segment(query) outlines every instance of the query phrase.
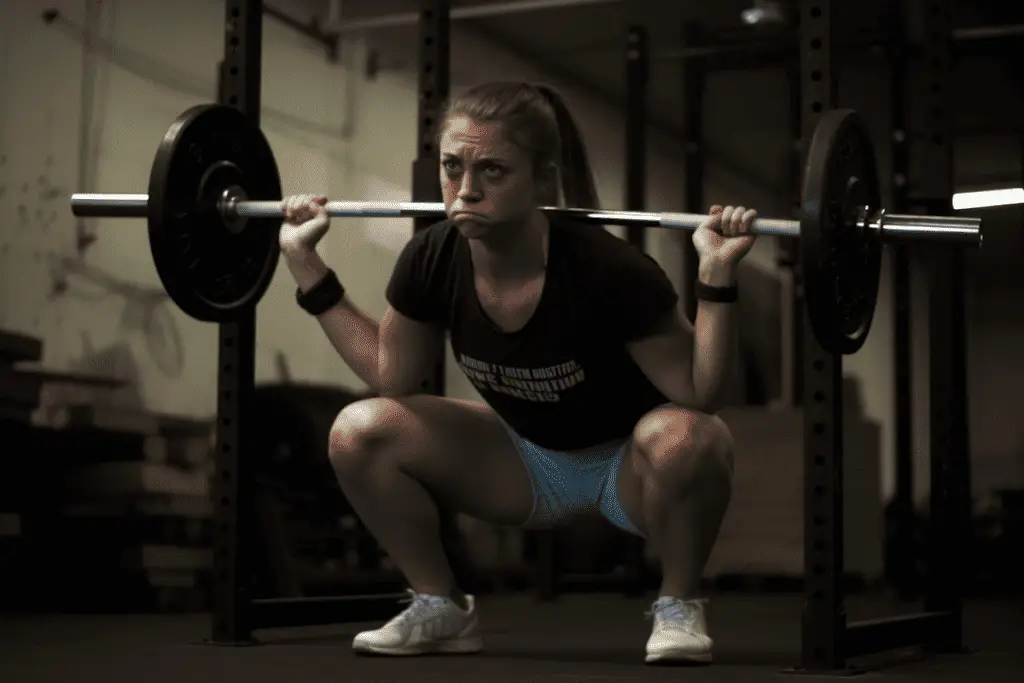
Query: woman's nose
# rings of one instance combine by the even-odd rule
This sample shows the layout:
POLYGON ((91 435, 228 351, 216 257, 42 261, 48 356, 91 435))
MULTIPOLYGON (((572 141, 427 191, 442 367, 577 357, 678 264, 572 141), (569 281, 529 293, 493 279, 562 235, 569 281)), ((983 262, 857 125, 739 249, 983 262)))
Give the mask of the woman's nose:
POLYGON ((475 180, 473 173, 465 173, 463 175, 458 194, 459 198, 467 200, 478 198, 479 194, 478 184, 475 180))

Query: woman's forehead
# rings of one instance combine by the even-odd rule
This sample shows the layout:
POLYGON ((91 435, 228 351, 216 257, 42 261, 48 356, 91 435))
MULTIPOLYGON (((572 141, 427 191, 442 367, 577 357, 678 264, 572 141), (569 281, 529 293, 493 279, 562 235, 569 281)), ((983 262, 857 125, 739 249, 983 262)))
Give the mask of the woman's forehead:
POLYGON ((453 153, 457 150, 468 147, 473 147, 479 152, 506 155, 514 154, 515 147, 508 138, 502 125, 498 123, 488 122, 479 122, 467 117, 454 117, 447 125, 441 140, 442 151, 453 153))

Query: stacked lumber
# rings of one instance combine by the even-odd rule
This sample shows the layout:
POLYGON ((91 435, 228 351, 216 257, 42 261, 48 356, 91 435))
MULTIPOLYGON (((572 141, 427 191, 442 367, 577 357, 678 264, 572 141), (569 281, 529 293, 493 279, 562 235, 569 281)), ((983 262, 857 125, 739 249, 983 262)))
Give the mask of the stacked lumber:
POLYGON ((256 473, 256 504, 264 547, 261 564, 269 570, 258 591, 269 597, 393 591, 401 582, 400 574, 347 502, 329 462, 327 448, 331 426, 341 409, 363 396, 343 388, 323 384, 265 384, 257 388, 253 401, 254 451, 249 456, 256 473))
POLYGON ((192 421, 149 414, 141 410, 103 406, 69 405, 67 426, 54 434, 78 434, 92 443, 75 454, 63 453, 62 504, 58 536, 65 542, 69 558, 73 557, 78 581, 66 596, 68 607, 118 609, 201 610, 208 604, 213 508, 210 494, 211 426, 207 421, 192 421), (114 447, 98 448, 104 442, 114 447))
POLYGON ((38 362, 42 358, 43 344, 39 339, 7 331, 0 330, 0 420, 30 423, 32 414, 39 406, 42 387, 42 379, 23 369, 21 365, 38 362))
POLYGON ((43 344, 39 339, 0 329, 0 559, 0 604, 7 608, 23 608, 28 606, 23 585, 32 573, 32 540, 26 532, 26 512, 33 499, 27 495, 26 482, 33 481, 32 464, 20 460, 14 447, 22 439, 40 402, 43 383, 39 378, 23 370, 23 364, 37 362, 42 358, 43 344))

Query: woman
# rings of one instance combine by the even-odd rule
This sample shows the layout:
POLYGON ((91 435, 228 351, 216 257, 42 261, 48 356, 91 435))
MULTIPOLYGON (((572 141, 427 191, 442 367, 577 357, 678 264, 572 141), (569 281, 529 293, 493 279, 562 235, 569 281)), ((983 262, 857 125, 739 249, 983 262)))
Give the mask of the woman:
POLYGON ((314 249, 328 227, 323 195, 286 198, 280 241, 285 259, 298 284, 298 303, 316 317, 342 358, 380 397, 351 404, 340 413, 331 433, 330 458, 347 499, 411 584, 410 606, 381 629, 358 634, 354 649, 378 654, 467 653, 482 649, 473 598, 459 590, 441 547, 436 499, 445 507, 499 526, 551 527, 579 514, 599 512, 619 528, 648 538, 660 556, 664 579, 653 609, 654 628, 647 646, 647 661, 710 661, 712 641, 707 635, 698 583, 731 496, 732 442, 726 427, 716 416, 735 357, 736 336, 733 306, 738 261, 749 251, 755 238, 747 233, 755 211, 718 206, 693 237, 701 260, 696 292, 701 299, 695 327, 678 313, 676 291, 654 260, 600 228, 547 218, 537 206, 597 207, 596 191, 581 136, 561 97, 548 87, 498 81, 471 88, 449 104, 440 133, 440 179, 448 219, 414 235, 399 257, 387 289, 388 309, 379 324, 356 307, 314 249), (448 333, 458 363, 487 404, 421 394, 448 333))

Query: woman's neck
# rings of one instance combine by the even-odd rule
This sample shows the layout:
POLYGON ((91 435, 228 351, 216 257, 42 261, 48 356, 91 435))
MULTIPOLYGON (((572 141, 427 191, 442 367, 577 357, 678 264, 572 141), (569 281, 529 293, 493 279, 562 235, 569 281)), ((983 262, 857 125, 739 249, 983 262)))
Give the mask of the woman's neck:
POLYGON ((547 217, 541 211, 534 211, 523 228, 503 231, 502 240, 486 240, 476 239, 470 241, 470 249, 474 270, 477 276, 493 282, 514 282, 526 280, 541 274, 546 270, 550 227, 547 217))

